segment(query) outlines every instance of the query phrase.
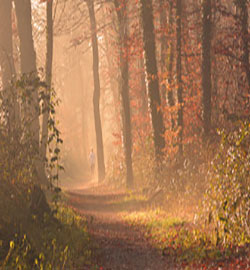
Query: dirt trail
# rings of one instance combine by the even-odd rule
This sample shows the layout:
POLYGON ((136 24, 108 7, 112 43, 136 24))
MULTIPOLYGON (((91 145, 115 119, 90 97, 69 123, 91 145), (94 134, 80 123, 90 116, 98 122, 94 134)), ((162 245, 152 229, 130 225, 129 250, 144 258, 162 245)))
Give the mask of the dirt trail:
POLYGON ((120 214, 124 211, 128 210, 129 211, 138 210, 144 207, 142 203, 137 201, 127 203, 121 200, 126 195, 123 191, 117 192, 111 191, 104 187, 89 187, 84 189, 80 189, 68 192, 71 204, 77 211, 86 216, 89 224, 89 230, 91 237, 98 248, 94 251, 95 255, 95 259, 99 269, 108 270, 175 270, 171 266, 161 254, 159 250, 157 250, 146 240, 141 232, 124 223, 120 214))

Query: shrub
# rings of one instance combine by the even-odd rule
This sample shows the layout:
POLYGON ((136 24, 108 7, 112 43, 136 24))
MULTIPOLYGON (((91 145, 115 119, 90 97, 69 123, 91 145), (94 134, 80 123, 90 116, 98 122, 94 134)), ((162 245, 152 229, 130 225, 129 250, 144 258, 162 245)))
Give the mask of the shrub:
POLYGON ((90 263, 90 255, 91 255, 87 230, 86 221, 71 210, 68 207, 60 206, 56 218, 50 217, 44 217, 43 221, 33 218, 28 220, 28 224, 21 232, 17 233, 9 243, 8 251, 2 261, 2 270, 13 269, 35 269, 42 270, 73 269, 90 263))
POLYGON ((215 232, 216 244, 238 244, 236 245, 243 244, 250 241, 250 168, 250 125, 249 122, 240 123, 235 130, 227 134, 224 132, 220 132, 221 138, 221 142, 219 151, 212 163, 212 168, 209 177, 210 185, 207 190, 205 198, 203 202, 208 224, 212 226, 215 232))
MULTIPOLYGON (((37 107, 37 114, 42 116, 44 109, 42 105, 46 96, 44 92, 46 85, 36 78, 32 82, 27 75, 14 83, 9 98, 4 97, 0 91, 0 203, 0 270, 17 269, 41 269, 45 270, 54 269, 72 269, 76 266, 81 266, 89 260, 90 252, 88 246, 89 241, 86 226, 86 222, 66 207, 57 205, 53 211, 48 204, 44 193, 38 184, 38 173, 36 169, 36 164, 39 158, 38 146, 35 144, 30 129, 34 118, 28 105, 33 104, 31 99, 33 90, 39 87, 39 101, 41 106, 37 107), (18 100, 19 110, 19 118, 16 122, 13 117, 13 99, 18 100)), ((60 151, 59 147, 62 142, 59 131, 56 126, 55 113, 56 99, 52 90, 51 97, 51 102, 48 109, 50 115, 48 120, 49 134, 48 138, 49 150, 48 166, 51 185, 58 181, 59 158, 60 151)))

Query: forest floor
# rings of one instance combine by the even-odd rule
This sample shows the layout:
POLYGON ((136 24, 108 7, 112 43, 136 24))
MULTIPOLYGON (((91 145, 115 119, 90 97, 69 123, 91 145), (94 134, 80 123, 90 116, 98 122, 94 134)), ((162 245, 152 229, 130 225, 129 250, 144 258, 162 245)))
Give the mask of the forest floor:
POLYGON ((171 256, 164 254, 163 249, 158 248, 154 243, 150 237, 146 237, 146 231, 142 224, 133 224, 127 221, 126 218, 137 213, 145 213, 150 210, 149 205, 144 197, 136 196, 131 196, 124 190, 112 190, 110 187, 93 185, 93 183, 80 188, 67 190, 68 203, 79 213, 87 218, 90 236, 93 243, 94 264, 98 266, 89 269, 116 270, 165 270, 186 269, 184 270, 199 269, 249 269, 249 260, 243 267, 231 268, 230 259, 228 262, 224 261, 222 265, 212 262, 211 268, 207 265, 203 264, 198 266, 176 263, 178 253, 171 253, 171 256))
POLYGON ((128 201, 124 200, 126 193, 125 191, 113 191, 106 187, 88 187, 67 192, 69 199, 70 205, 76 210, 87 218, 89 226, 89 232, 95 246, 94 255, 95 263, 99 266, 98 269, 109 270, 153 270, 176 269, 168 263, 166 259, 145 237, 141 230, 127 224, 122 217, 123 213, 141 210, 145 207, 145 203, 143 199, 139 200, 128 201))

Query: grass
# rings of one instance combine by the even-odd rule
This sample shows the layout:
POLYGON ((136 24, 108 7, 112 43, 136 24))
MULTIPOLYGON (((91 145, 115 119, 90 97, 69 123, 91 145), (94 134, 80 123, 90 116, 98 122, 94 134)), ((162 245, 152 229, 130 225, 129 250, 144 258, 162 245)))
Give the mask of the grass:
MULTIPOLYGON (((182 218, 172 217, 165 211, 159 208, 155 209, 146 209, 140 212, 135 212, 123 214, 124 221, 130 225, 138 228, 143 231, 145 237, 149 239, 154 246, 158 248, 167 259, 172 262, 182 266, 186 269, 206 269, 207 265, 211 265, 209 269, 218 269, 218 264, 221 265, 221 269, 236 269, 234 268, 223 268, 225 262, 232 264, 232 267, 237 267, 237 263, 241 263, 245 267, 247 267, 249 261, 246 259, 249 254, 249 246, 245 246, 240 248, 231 246, 230 247, 216 246, 216 240, 213 235, 208 232, 200 225, 196 225, 182 218), (205 268, 201 268, 203 264, 205 268), (217 268, 213 268, 213 264, 217 268)), ((247 269, 247 268, 238 268, 241 269, 247 269)))
POLYGON ((157 209, 140 212, 127 213, 126 215, 123 215, 123 219, 131 226, 139 226, 144 228, 145 236, 151 239, 156 246, 161 249, 164 249, 167 242, 171 242, 185 225, 185 221, 177 218, 169 217, 166 212, 158 208, 157 209))
POLYGON ((135 193, 131 191, 126 191, 125 197, 124 195, 120 200, 114 200, 114 204, 119 205, 132 205, 136 203, 139 204, 139 203, 144 204, 147 202, 147 197, 145 195, 137 193, 135 193))

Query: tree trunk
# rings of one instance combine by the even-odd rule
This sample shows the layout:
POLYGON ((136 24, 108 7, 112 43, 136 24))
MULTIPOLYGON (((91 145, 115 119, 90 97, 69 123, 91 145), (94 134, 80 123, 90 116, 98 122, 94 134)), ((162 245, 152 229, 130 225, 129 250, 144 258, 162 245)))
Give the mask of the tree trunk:
POLYGON ((119 2, 115 0, 115 5, 117 13, 118 20, 119 26, 120 51, 120 58, 119 56, 120 61, 121 85, 120 87, 122 103, 123 113, 123 140, 125 156, 126 168, 126 182, 127 188, 133 188, 133 178, 132 155, 132 146, 131 123, 130 107, 129 90, 129 72, 128 53, 128 49, 126 43, 128 39, 127 34, 128 36, 127 14, 127 7, 125 1, 123 8, 121 8, 119 2))
POLYGON ((181 37, 182 31, 182 19, 181 21, 182 15, 182 0, 177 0, 176 13, 176 20, 177 26, 176 24, 177 44, 177 58, 176 62, 177 82, 177 97, 179 106, 178 111, 178 118, 177 123, 178 121, 179 135, 178 141, 179 149, 179 157, 182 158, 183 154, 183 127, 184 129, 183 122, 183 98, 182 77, 182 60, 181 56, 182 50, 182 41, 181 37))
POLYGON ((94 5, 92 0, 86 0, 89 12, 90 23, 91 27, 91 38, 92 44, 93 62, 93 66, 94 88, 94 93, 93 97, 94 113, 95 124, 96 138, 97 153, 98 175, 98 181, 100 182, 104 180, 105 176, 105 170, 104 155, 103 144, 102 129, 101 122, 99 105, 100 99, 100 90, 99 67, 99 59, 98 44, 96 30, 96 21, 95 16, 94 5))
POLYGON ((166 102, 166 95, 167 95, 166 91, 167 89, 165 85, 166 80, 166 76, 164 74, 167 70, 166 64, 167 60, 167 41, 165 28, 167 27, 167 23, 166 12, 167 12, 165 4, 167 2, 163 0, 159 0, 160 16, 160 28, 161 32, 160 49, 160 64, 161 80, 164 80, 164 83, 161 84, 161 97, 164 105, 166 102))
POLYGON ((12 0, 3 0, 0 6, 0 61, 2 76, 2 85, 4 93, 4 97, 8 104, 6 104, 9 114, 8 118, 9 126, 10 128, 14 126, 15 122, 17 122, 19 117, 19 110, 16 95, 13 91, 16 89, 10 89, 12 78, 16 76, 13 57, 12 34, 12 22, 11 18, 12 10, 12 0))
POLYGON ((47 46, 46 59, 46 87, 45 94, 44 109, 42 125, 42 134, 41 138, 40 155, 42 160, 44 173, 45 171, 47 146, 48 136, 48 122, 50 110, 49 112, 50 95, 52 78, 52 74, 53 52, 53 21, 52 14, 53 4, 53 0, 49 0, 51 1, 47 1, 46 6, 47 28, 47 38, 46 42, 47 46))
POLYGON ((202 42, 202 78, 203 110, 203 117, 204 139, 204 143, 209 137, 211 126, 211 0, 204 0, 203 3, 203 16, 202 21, 203 25, 202 42))
POLYGON ((141 56, 138 61, 139 61, 140 77, 141 96, 142 101, 141 106, 141 108, 142 114, 146 116, 148 113, 148 102, 147 89, 146 80, 144 62, 144 60, 141 56))
POLYGON ((10 86, 11 81, 12 77, 15 73, 13 58, 12 39, 12 23, 11 19, 12 1, 10 0, 2 0, 2 2, 0 6, 0 38, 1 36, 0 43, 0 61, 2 77, 2 81, 3 89, 8 89, 10 86))
MULTIPOLYGON (((117 77, 113 75, 117 72, 113 73, 114 67, 113 63, 114 55, 110 53, 109 39, 108 34, 107 28, 104 28, 103 30, 105 45, 106 55, 105 55, 107 59, 109 76, 110 86, 114 103, 114 112, 116 116, 116 121, 114 121, 114 128, 115 132, 119 132, 120 128, 121 130, 120 111, 118 107, 119 101, 119 91, 117 90, 118 88, 117 77)), ((105 17, 106 16, 105 11, 103 6, 102 12, 103 11, 103 23, 105 26, 106 22, 105 17)))
POLYGON ((32 32, 32 27, 31 8, 31 4, 30 0, 14 0, 15 4, 16 13, 17 19, 17 25, 20 42, 20 46, 21 68, 21 72, 24 74, 28 74, 32 72, 36 72, 37 71, 36 66, 36 54, 35 52, 33 39, 32 32))
POLYGON ((248 16, 249 18, 248 11, 248 6, 247 4, 248 0, 238 0, 236 2, 239 7, 240 12, 241 31, 242 38, 243 48, 242 60, 245 71, 248 84, 248 87, 250 87, 250 73, 249 54, 249 47, 248 42, 249 38, 248 25, 248 16))
POLYGON ((85 82, 87 80, 88 76, 88 74, 83 71, 81 63, 79 63, 79 67, 78 69, 80 81, 80 86, 82 90, 81 95, 82 104, 81 107, 81 123, 82 129, 81 127, 82 137, 82 143, 81 160, 83 161, 81 161, 85 168, 88 168, 88 152, 87 148, 89 144, 88 124, 88 117, 87 119, 88 113, 86 108, 86 104, 88 88, 85 82))
MULTIPOLYGON (((174 52, 173 33, 173 3, 171 0, 170 5, 169 12, 169 16, 170 42, 170 51, 168 67, 168 90, 167 94, 168 104, 172 108, 175 104, 173 92, 173 77, 172 79, 173 74, 173 70, 174 52)), ((171 118, 172 130, 174 130, 175 123, 173 115, 171 115, 171 118)))
MULTIPOLYGON (((20 47, 21 69, 21 73, 27 75, 31 81, 37 76, 36 61, 36 57, 32 33, 31 3, 30 0, 14 0, 17 20, 17 25, 20 42, 20 47)), ((28 109, 29 115, 33 119, 31 122, 31 128, 30 130, 33 137, 33 142, 34 149, 38 155, 39 151, 39 126, 38 89, 32 89, 31 104, 28 109)))
POLYGON ((26 86, 29 91, 31 91, 31 96, 29 97, 28 91, 27 92, 27 100, 25 105, 25 116, 27 121, 29 125, 29 130, 32 139, 30 143, 32 148, 34 152, 34 167, 35 179, 37 179, 37 184, 48 185, 48 180, 44 172, 43 167, 43 162, 40 155, 40 144, 39 139, 40 135, 39 112, 38 91, 38 87, 33 83, 37 79, 36 56, 32 33, 31 0, 14 0, 17 20, 17 26, 20 43, 20 51, 21 73, 25 76, 29 83, 26 86))
MULTIPOLYGON (((149 112, 149 106, 147 89, 147 85, 146 76, 144 59, 144 55, 143 54, 138 58, 139 63, 138 63, 140 71, 140 79, 141 95, 142 102, 141 104, 143 116, 144 115, 146 116, 149 112)), ((142 16, 140 16, 140 10, 138 10, 139 22, 140 25, 142 25, 142 16)), ((143 33, 141 27, 139 29, 141 37, 142 39, 143 37, 143 33)))
POLYGON ((163 155, 163 151, 165 147, 165 143, 164 134, 165 130, 163 121, 163 117, 161 107, 161 103, 159 87, 158 71, 157 69, 156 56, 155 33, 153 21, 153 11, 152 0, 140 0, 140 4, 141 18, 143 33, 143 43, 145 68, 147 75, 147 85, 149 97, 151 118, 153 130, 153 136, 155 149, 156 159, 158 161, 160 161, 163 155))

